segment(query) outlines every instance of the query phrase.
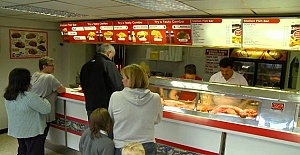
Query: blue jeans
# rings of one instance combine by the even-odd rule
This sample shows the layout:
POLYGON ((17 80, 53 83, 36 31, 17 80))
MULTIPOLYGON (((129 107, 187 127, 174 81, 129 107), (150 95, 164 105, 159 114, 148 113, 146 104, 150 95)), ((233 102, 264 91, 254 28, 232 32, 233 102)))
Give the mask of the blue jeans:
MULTIPOLYGON (((152 142, 148 142, 150 143, 144 143, 142 144, 145 150, 145 155, 156 155, 157 151, 156 143, 152 142)), ((122 155, 122 148, 115 148, 115 155, 122 155)))

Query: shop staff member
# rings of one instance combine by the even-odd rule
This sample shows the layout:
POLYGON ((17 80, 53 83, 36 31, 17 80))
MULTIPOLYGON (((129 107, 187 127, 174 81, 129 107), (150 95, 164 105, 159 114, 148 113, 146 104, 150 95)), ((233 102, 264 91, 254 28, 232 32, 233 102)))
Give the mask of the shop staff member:
POLYGON ((242 75, 238 73, 233 70, 233 60, 230 58, 224 58, 219 62, 220 70, 222 70, 218 72, 211 76, 210 80, 208 81, 211 82, 226 83, 230 84, 243 85, 248 86, 247 80, 242 75))
POLYGON ((97 51, 93 59, 83 65, 80 74, 80 80, 83 92, 85 96, 86 107, 88 118, 93 111, 98 108, 103 108, 107 109, 108 107, 110 97, 113 92, 123 90, 122 78, 114 62, 111 61, 115 54, 115 50, 113 46, 109 44, 103 44, 98 47, 97 51))
MULTIPOLYGON (((182 100, 186 100, 193 101, 195 98, 196 97, 196 93, 183 91, 171 90, 169 94, 169 98, 172 99, 177 100, 175 99, 182 100)), ((197 80, 202 80, 202 78, 196 75, 196 66, 193 64, 190 64, 186 65, 184 69, 185 69, 185 75, 181 76, 180 78, 186 79, 197 80)))

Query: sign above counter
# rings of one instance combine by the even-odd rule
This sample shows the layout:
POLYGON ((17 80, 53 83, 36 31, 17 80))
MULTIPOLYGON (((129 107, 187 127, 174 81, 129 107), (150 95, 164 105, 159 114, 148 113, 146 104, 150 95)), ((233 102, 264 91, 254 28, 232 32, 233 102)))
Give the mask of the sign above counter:
POLYGON ((234 19, 212 18, 197 18, 193 19, 162 19, 140 20, 126 20, 103 22, 104 21, 86 22, 79 22, 61 23, 60 28, 63 41, 68 42, 107 43, 134 44, 148 44, 202 46, 207 47, 246 48, 280 49, 285 50, 300 50, 300 19, 296 18, 254 18, 234 19))
POLYGON ((150 42, 149 32, 148 25, 148 20, 130 20, 122 21, 124 20, 120 21, 114 21, 113 25, 114 29, 114 34, 116 39, 116 43, 135 44, 149 44, 150 42))
POLYGON ((252 18, 250 19, 242 19, 243 27, 243 39, 242 48, 266 48, 279 49, 300 50, 300 19, 290 19, 268 18, 252 18))
POLYGON ((241 36, 242 38, 241 20, 239 19, 226 19, 216 18, 212 18, 210 19, 191 19, 192 31, 193 42, 192 45, 209 46, 216 46, 235 47, 241 47, 241 36))
POLYGON ((178 19, 180 20, 172 19, 174 20, 171 19, 167 20, 149 20, 149 28, 151 35, 151 43, 154 44, 168 44, 187 45, 191 45, 192 40, 191 35, 191 27, 190 20, 184 20, 178 19))
POLYGON ((84 27, 83 23, 78 22, 78 23, 73 22, 71 23, 61 23, 60 25, 60 29, 62 36, 62 40, 65 42, 75 42, 73 43, 82 42, 86 42, 86 38, 85 34, 84 27))

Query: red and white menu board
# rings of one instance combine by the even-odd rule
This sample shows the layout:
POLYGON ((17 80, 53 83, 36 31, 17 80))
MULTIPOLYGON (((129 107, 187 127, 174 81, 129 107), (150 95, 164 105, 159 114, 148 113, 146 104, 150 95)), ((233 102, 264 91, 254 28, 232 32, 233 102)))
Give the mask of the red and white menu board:
POLYGON ((99 42, 112 43, 116 42, 115 41, 114 33, 113 22, 111 21, 106 21, 108 22, 101 21, 100 24, 99 39, 98 38, 99 42))
POLYGON ((243 25, 243 48, 262 48, 283 49, 288 49, 295 50, 300 49, 300 19, 289 19, 269 18, 253 18, 249 19, 242 19, 243 25))
POLYGON ((115 41, 113 33, 113 22, 111 21, 109 22, 85 22, 84 25, 85 34, 87 42, 105 42, 110 43, 115 42, 115 41))
POLYGON ((144 44, 149 44, 150 42, 149 32, 148 25, 148 21, 146 20, 127 20, 125 21, 114 21, 114 30, 116 41, 117 43, 121 43, 144 44))
POLYGON ((86 42, 86 38, 85 34, 84 27, 83 23, 64 23, 60 24, 60 29, 62 36, 63 42, 86 42))
POLYGON ((84 27, 84 29, 87 43, 88 42, 100 42, 99 37, 100 26, 100 22, 85 22, 83 23, 84 27))
POLYGON ((229 56, 229 51, 227 50, 211 49, 206 49, 205 54, 206 58, 205 67, 205 72, 206 74, 210 74, 211 75, 216 73, 220 71, 219 64, 220 60, 224 58, 229 56))
POLYGON ((241 47, 241 39, 242 35, 241 23, 241 19, 226 19, 216 18, 212 18, 210 19, 191 19, 192 31, 193 42, 192 45, 205 46, 222 46, 237 47, 241 47))
POLYGON ((175 20, 149 20, 149 27, 151 38, 151 43, 154 44, 170 44, 187 45, 191 45, 191 29, 190 20, 177 20, 173 19, 175 20))

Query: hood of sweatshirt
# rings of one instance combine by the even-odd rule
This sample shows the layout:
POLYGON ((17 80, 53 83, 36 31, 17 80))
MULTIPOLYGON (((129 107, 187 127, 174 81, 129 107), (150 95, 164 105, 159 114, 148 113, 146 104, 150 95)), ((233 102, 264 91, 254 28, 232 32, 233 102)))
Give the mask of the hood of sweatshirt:
POLYGON ((133 89, 126 87, 121 92, 121 93, 124 98, 131 103, 137 105, 143 105, 149 102, 153 97, 154 96, 153 93, 151 93, 149 89, 143 89, 137 88, 133 89))

